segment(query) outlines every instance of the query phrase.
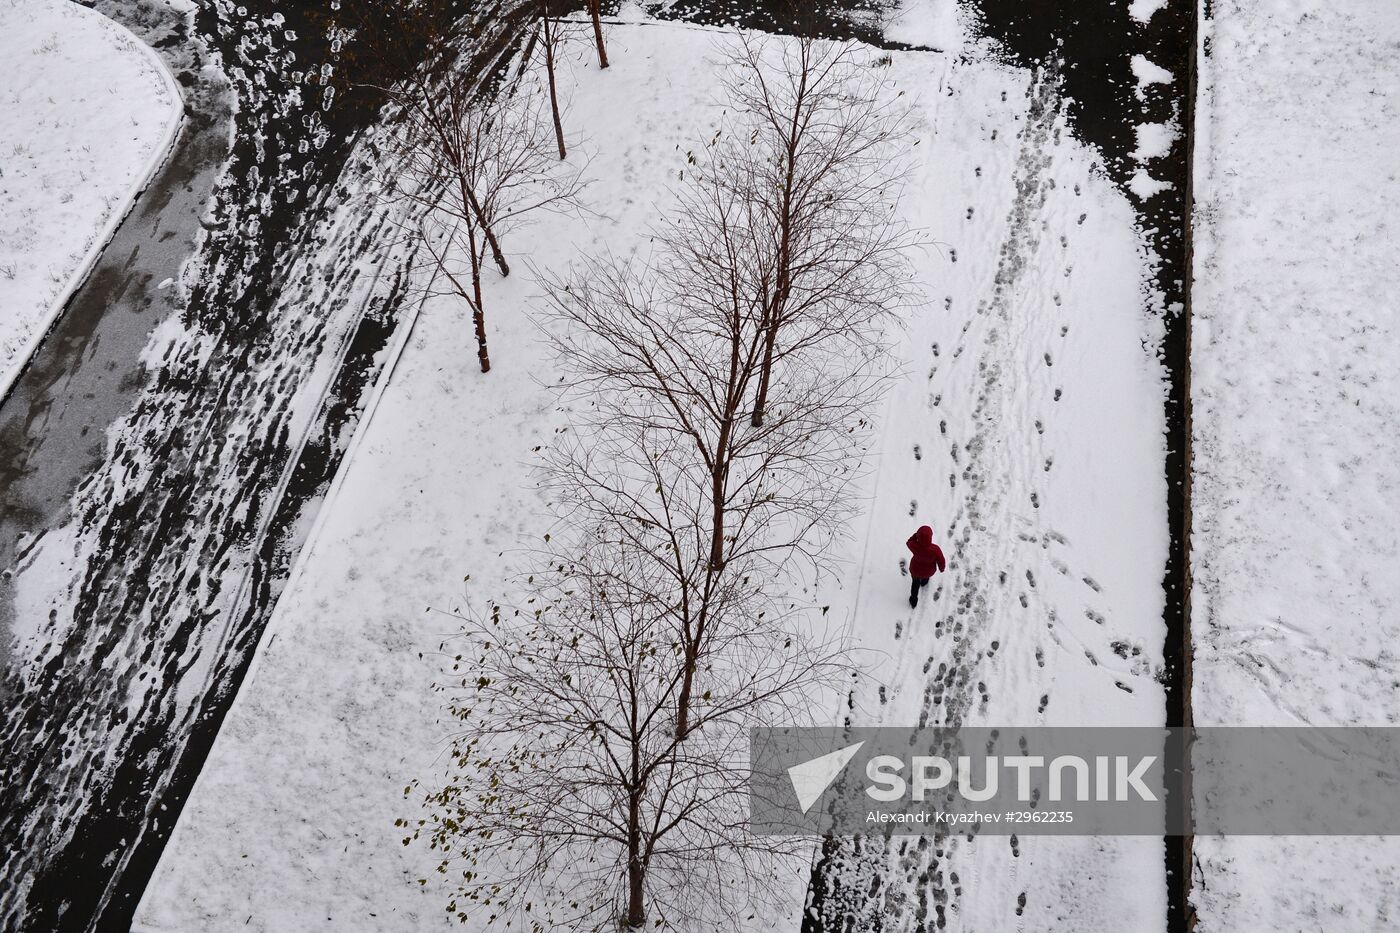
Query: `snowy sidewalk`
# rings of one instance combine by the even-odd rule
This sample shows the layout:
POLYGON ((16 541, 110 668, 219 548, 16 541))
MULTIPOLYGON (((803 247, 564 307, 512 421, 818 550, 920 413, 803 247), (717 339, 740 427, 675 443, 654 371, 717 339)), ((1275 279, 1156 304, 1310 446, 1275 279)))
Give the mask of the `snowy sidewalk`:
MULTIPOLYGON (((1211 45, 1201 63, 1196 176, 1196 259, 1193 318, 1194 494, 1193 574, 1194 708, 1197 725, 1394 725, 1400 718, 1400 573, 1400 533, 1393 512, 1400 481, 1400 374, 1395 296, 1400 293, 1400 67, 1400 6, 1390 0, 1214 0, 1204 28, 1211 45)), ((1400 842, 1378 838, 1198 839, 1194 896, 1202 933, 1286 930, 1358 931, 1394 927, 1400 910, 1400 842)))
POLYGON ((0 126, 6 127, 6 151, 0 157, 0 398, 5 393, 142 189, 165 158, 179 129, 183 107, 179 91, 164 62, 127 30, 93 10, 66 0, 0 0, 0 61, 5 62, 5 85, 0 94, 0 126))

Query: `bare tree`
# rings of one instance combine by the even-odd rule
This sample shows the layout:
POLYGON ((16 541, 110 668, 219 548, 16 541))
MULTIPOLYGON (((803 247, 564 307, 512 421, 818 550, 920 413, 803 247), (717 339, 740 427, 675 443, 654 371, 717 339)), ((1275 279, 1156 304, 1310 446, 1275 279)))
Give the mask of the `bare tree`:
POLYGON ((763 616, 740 593, 761 594, 760 603, 791 587, 796 574, 819 567, 827 542, 844 528, 868 413, 882 385, 874 369, 883 345, 876 333, 829 354, 812 342, 802 367, 792 366, 773 391, 773 416, 756 426, 748 416, 764 354, 763 309, 754 286, 753 203, 734 198, 728 184, 713 176, 696 175, 668 227, 658 233, 661 254, 649 265, 604 260, 570 281, 548 280, 556 349, 584 415, 569 441, 560 441, 551 477, 561 504, 596 521, 611 521, 662 566, 672 585, 670 618, 684 649, 683 679, 677 696, 676 731, 683 738, 690 730, 696 678, 718 633, 730 626, 759 625, 763 616))
MULTIPOLYGON (((346 0, 335 12, 314 14, 326 20, 331 40, 342 44, 342 67, 330 74, 341 93, 368 97, 376 105, 390 107, 389 123, 406 118, 415 126, 420 144, 430 134, 453 135, 453 117, 461 115, 480 89, 475 75, 491 73, 506 53, 512 31, 521 27, 518 14, 493 18, 471 16, 462 0, 346 0)), ((477 203, 468 202, 476 214, 476 225, 503 277, 511 271, 495 232, 477 203)), ((451 146, 451 139, 439 138, 438 146, 451 146)))
POLYGON ((725 100, 739 116, 717 152, 733 198, 752 205, 752 285, 762 318, 763 348, 751 417, 760 426, 767 412, 775 371, 789 355, 800 355, 811 345, 836 339, 857 340, 904 300, 910 275, 905 253, 914 243, 896 211, 902 180, 896 148, 907 132, 907 119, 898 104, 881 98, 881 88, 858 46, 804 38, 782 43, 780 48, 740 34, 729 56, 724 84, 725 100))
POLYGON ((595 431, 583 427, 554 474, 568 490, 559 500, 615 521, 664 560, 674 583, 673 617, 687 655, 675 722, 678 736, 688 732, 697 676, 712 633, 725 624, 744 624, 746 612, 725 612, 735 580, 770 579, 781 590, 796 558, 814 564, 846 514, 866 416, 877 394, 876 361, 885 349, 880 319, 907 299, 909 239, 895 212, 899 186, 884 160, 898 127, 857 68, 853 50, 800 40, 773 76, 760 47, 741 39, 728 84, 744 120, 703 148, 667 222, 657 231, 658 253, 645 267, 612 261, 570 281, 547 282, 555 313, 557 350, 571 385, 585 395, 595 431), (761 93, 775 82, 790 90, 761 93))
POLYGON ((505 230, 539 210, 566 210, 575 207, 580 186, 579 173, 561 170, 548 153, 548 137, 539 96, 527 80, 487 89, 449 75, 432 94, 416 95, 401 131, 408 157, 389 169, 403 176, 395 191, 418 206, 416 221, 437 285, 460 298, 471 310, 482 373, 490 370, 482 284, 482 267, 488 247, 504 276, 509 270, 499 244, 505 230))
MULTIPOLYGON (((459 616, 466 632, 454 651, 451 711, 458 731, 452 742, 453 778, 426 797, 427 818, 401 823, 445 854, 439 870, 455 878, 460 891, 449 908, 464 920, 476 916, 536 930, 638 928, 656 919, 701 929, 734 928, 740 911, 776 895, 775 872, 796 849, 789 838, 750 835, 745 826, 748 806, 747 742, 751 726, 800 718, 825 684, 848 669, 837 646, 802 637, 794 619, 789 632, 728 630, 710 677, 709 703, 695 721, 692 740, 681 742, 669 723, 683 675, 683 651, 661 619, 669 609, 657 590, 654 565, 621 539, 585 538, 579 554, 555 558, 552 569, 531 577, 529 598, 517 609, 492 603, 484 612, 459 616)), ((806 866, 800 857, 788 871, 806 866)))

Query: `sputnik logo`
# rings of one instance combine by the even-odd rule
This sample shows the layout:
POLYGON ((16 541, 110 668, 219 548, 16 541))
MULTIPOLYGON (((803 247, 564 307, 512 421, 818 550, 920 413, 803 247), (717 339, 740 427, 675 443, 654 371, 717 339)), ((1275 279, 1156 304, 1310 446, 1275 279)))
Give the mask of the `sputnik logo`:
POLYGON ((850 761, 865 743, 862 741, 791 767, 788 772, 803 815, 807 812, 841 773, 850 761))

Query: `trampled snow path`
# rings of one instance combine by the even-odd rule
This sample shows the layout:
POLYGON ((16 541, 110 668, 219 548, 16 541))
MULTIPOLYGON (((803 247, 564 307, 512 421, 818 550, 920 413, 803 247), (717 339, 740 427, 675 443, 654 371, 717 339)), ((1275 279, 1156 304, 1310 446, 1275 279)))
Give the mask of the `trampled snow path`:
MULTIPOLYGON (((928 285, 936 307, 910 322, 908 375, 893 397, 878 458, 870 527, 857 573, 852 618, 861 643, 886 649, 889 657, 855 698, 851 721, 942 724, 1149 725, 1161 723, 1161 574, 1166 552, 1160 373, 1150 349, 1159 330, 1148 314, 1146 259, 1135 239, 1131 208, 1090 165, 1093 156, 1069 137, 1050 76, 1037 75, 975 125, 950 117, 951 103, 934 111, 937 132, 963 138, 971 152, 946 152, 935 137, 923 187, 910 200, 930 211, 925 222, 956 260, 928 285), (951 553, 951 566, 912 614, 894 574, 905 530, 927 520, 951 553), (951 188, 967 203, 961 229, 949 220, 951 188)), ((913 929, 924 912, 951 929, 1044 929, 1073 915, 1077 929, 1161 929, 1166 922, 1160 839, 955 838, 942 843, 925 837, 883 845, 861 839, 826 853, 816 872, 826 929, 856 928, 913 929)), ((976 70, 953 67, 939 85, 969 111, 991 96, 975 83, 976 70)))
POLYGON ((170 147, 181 122, 181 95, 163 62, 125 28, 93 10, 62 0, 0 0, 0 61, 4 61, 5 83, 0 93, 0 125, 5 126, 5 151, 0 167, 0 399, 7 394, 12 381, 170 147))
MULTIPOLYGON (((868 513, 852 529, 848 570, 830 587, 830 601, 878 660, 852 700, 852 717, 864 722, 1161 723, 1162 568, 1166 552, 1161 375, 1156 361, 1149 264, 1130 206, 1066 129, 1050 80, 970 56, 894 53, 889 81, 918 101, 920 163, 906 197, 911 219, 937 245, 918 260, 928 300, 908 321, 901 366, 870 461, 868 513), (900 567, 905 537, 922 521, 933 524, 953 564, 912 613, 900 567)), ((137 915, 141 930, 415 930, 447 922, 428 849, 402 846, 393 820, 418 814, 402 791, 411 779, 433 780, 447 729, 433 683, 451 622, 424 607, 454 608, 464 596, 493 596, 528 544, 549 530, 526 468, 565 417, 555 410, 548 366, 528 318, 538 290, 523 276, 490 280, 487 302, 495 367, 487 377, 474 372, 470 329, 452 301, 428 302, 334 496, 301 558, 137 915)), ((604 218, 554 218, 507 244, 520 258, 554 271, 601 248, 645 248, 645 229, 692 146, 712 131, 713 31, 653 23, 611 29, 612 69, 600 73, 579 53, 569 123, 590 136, 590 197, 604 218)), ((914 926, 920 897, 954 929, 1052 929, 1066 917, 1087 918, 1085 929, 1161 930, 1165 923, 1165 883, 1160 839, 1000 839, 909 844, 902 854, 846 853, 833 881, 878 875, 887 899, 865 897, 871 911, 895 914, 886 929, 914 926)), ((760 917, 753 928, 797 927, 805 876, 783 917, 760 917)), ((843 909, 839 889, 825 905, 843 909)))

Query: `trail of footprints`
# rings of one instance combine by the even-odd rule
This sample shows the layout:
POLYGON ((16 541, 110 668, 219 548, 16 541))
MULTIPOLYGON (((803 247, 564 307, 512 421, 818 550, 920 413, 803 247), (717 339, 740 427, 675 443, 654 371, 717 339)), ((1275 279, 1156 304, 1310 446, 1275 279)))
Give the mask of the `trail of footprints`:
MULTIPOLYGON (((1021 136, 1015 176, 1016 192, 995 278, 993 297, 979 306, 977 313, 992 319, 977 365, 980 387, 974 412, 975 434, 964 440, 950 437, 947 417, 938 419, 938 437, 948 439, 947 454, 955 469, 947 475, 950 488, 968 487, 962 506, 947 528, 954 564, 960 554, 974 553, 974 536, 984 536, 1017 514, 1016 506, 994 487, 997 465, 984 461, 992 441, 989 431, 997 430, 1004 331, 1010 322, 1009 300, 1047 225, 1040 212, 1055 181, 1044 173, 1051 166, 1047 147, 1060 145, 1059 103, 1053 78, 1037 75, 1029 92, 1031 103, 1021 136)), ((847 921, 874 908, 885 916, 868 920, 913 919, 915 930, 947 929, 949 908, 962 896, 962 882, 946 857, 959 838, 919 837, 859 837, 842 845, 843 852, 831 856, 861 878, 843 878, 860 906, 844 902, 841 914, 847 921), (887 880, 877 868, 880 861, 897 870, 887 880)), ((929 654, 921 667, 925 680, 918 722, 956 727, 974 706, 986 709, 992 696, 986 681, 973 677, 983 661, 995 658, 1002 646, 994 639, 982 650, 972 647, 996 607, 997 593, 1013 586, 1007 570, 997 572, 995 591, 989 591, 987 574, 951 573, 931 587, 927 603, 938 604, 947 588, 950 605, 934 614, 934 634, 940 651, 951 647, 950 657, 929 654)), ((1151 675, 1144 649, 1121 638, 1110 643, 1113 655, 1128 663, 1131 676, 1151 675)), ((1020 533, 1021 540, 1045 550, 1069 545, 1064 536, 1053 530, 1038 534, 1020 533)), ((1034 572, 1028 567, 1014 601, 1032 612, 1032 596, 1039 588, 1034 572)), ((967 321, 946 360, 961 359, 973 321, 967 321)), ((1059 619, 1051 606, 1044 621, 1044 631, 1059 647, 1066 647, 1054 630, 1059 619)), ((934 380, 944 359, 944 348, 934 342, 927 379, 934 380)), ((1048 561, 1054 572, 1068 579, 1077 576, 1065 562, 1052 555, 1048 561)), ((1053 453, 1039 458, 1039 474, 1048 474, 1056 464, 1053 453)), ((1099 627, 1109 626, 1103 614, 1088 606, 1084 614, 1099 627)), ((1045 646, 1037 643, 1033 653, 1038 669, 1047 667, 1045 646)), ((1091 576, 1079 574, 1079 581, 1095 595, 1103 590, 1091 576)), ((941 408, 943 393, 930 392, 927 405, 931 413, 941 408)), ((1049 690, 1039 696, 1037 714, 1045 714, 1052 699, 1049 690)), ((1027 891, 1016 895, 1015 916, 1025 915, 1027 891)), ((1031 489, 1029 504, 1033 512, 1041 507, 1041 492, 1031 489)), ((1014 858, 1022 853, 1018 836, 1007 837, 1014 858)), ((914 461, 925 462, 924 444, 913 444, 914 461)), ((1045 434, 1044 416, 1033 420, 1037 439, 1045 434)), ((1063 309, 1063 296, 1057 291, 1050 296, 1053 309, 1063 309)), ((1055 353, 1043 350, 1044 367, 1054 369, 1055 353)), ((945 295, 943 311, 954 311, 954 298, 945 295)), ((1051 401, 1063 399, 1063 386, 1054 386, 1051 401)), ((880 705, 889 703, 885 685, 878 689, 880 705)), ((893 634, 899 641, 906 631, 900 619, 893 634)), ((1086 660, 1096 668, 1100 661, 1085 647, 1086 660)), ((1058 235, 1061 250, 1069 249, 1068 234, 1058 235)), ((911 498, 908 515, 916 517, 919 502, 911 498)), ((1061 323, 1058 337, 1067 338, 1071 324, 1061 323)), ((965 222, 975 219, 975 207, 967 206, 965 222)), ((1071 277, 1074 265, 1065 263, 1062 275, 1071 277)), ((1080 212, 1075 225, 1084 225, 1088 212, 1080 212)), ((956 264, 957 250, 949 247, 948 259, 956 264)), ((901 575, 907 574, 907 559, 899 560, 901 575)), ((1130 693, 1131 687, 1117 679, 1116 686, 1130 693)), ((983 178, 981 165, 974 167, 974 177, 983 178)), ((965 836, 970 843, 977 829, 965 836)))

